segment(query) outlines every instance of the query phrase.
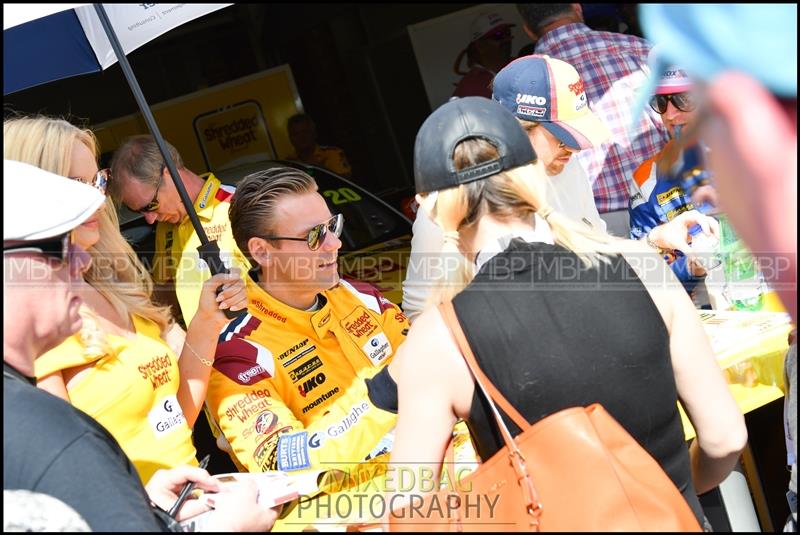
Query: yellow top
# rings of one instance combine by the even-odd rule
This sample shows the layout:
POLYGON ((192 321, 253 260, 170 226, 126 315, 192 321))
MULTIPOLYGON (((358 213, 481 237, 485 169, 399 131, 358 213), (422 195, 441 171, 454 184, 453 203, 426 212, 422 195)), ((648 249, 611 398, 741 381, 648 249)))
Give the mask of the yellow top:
MULTIPOLYGON (((200 259, 197 249, 201 241, 195 232, 188 215, 178 225, 162 222, 157 224, 152 274, 155 283, 160 284, 174 282, 177 297, 184 322, 187 327, 197 310, 203 283, 211 277, 210 267, 200 259)), ((195 210, 209 240, 216 240, 220 250, 222 260, 228 268, 240 267, 243 278, 250 266, 245 256, 240 252, 233 238, 228 213, 231 198, 236 188, 223 184, 212 174, 207 174, 206 182, 194 203, 195 210)))
POLYGON ((92 369, 68 391, 71 404, 89 414, 111 433, 134 464, 143 483, 147 483, 156 470, 184 464, 197 465, 191 432, 176 397, 179 386, 179 374, 178 361, 174 353, 161 338, 159 325, 133 314, 136 339, 107 334, 110 353, 97 355, 87 352, 77 333, 35 361, 36 378, 41 378, 59 371, 92 363, 92 369))

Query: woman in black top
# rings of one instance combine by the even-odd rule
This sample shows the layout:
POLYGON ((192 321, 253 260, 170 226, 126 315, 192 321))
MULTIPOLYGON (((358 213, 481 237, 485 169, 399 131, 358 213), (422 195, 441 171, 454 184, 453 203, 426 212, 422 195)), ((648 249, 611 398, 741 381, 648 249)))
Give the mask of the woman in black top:
MULTIPOLYGON (((691 301, 656 252, 640 244, 593 232, 552 211, 535 185, 537 173, 544 173, 520 124, 500 104, 476 96, 449 102, 434 112, 421 127, 415 146, 415 177, 420 204, 445 231, 444 272, 436 302, 452 297, 457 317, 484 373, 531 424, 564 408, 599 403, 657 460, 701 520, 702 512, 696 496, 717 486, 730 472, 746 442, 744 419, 730 393, 691 301), (680 400, 697 432, 697 439, 687 448, 676 402, 680 400), (449 269, 458 257, 465 260, 459 269, 449 269)), ((436 481, 454 421, 462 417, 470 427, 479 456, 485 461, 503 445, 483 398, 477 394, 473 378, 436 307, 431 307, 416 320, 389 369, 398 386, 400 408, 391 463, 413 463, 417 470, 432 469, 436 481)), ((510 420, 505 420, 513 434, 520 431, 510 420)))

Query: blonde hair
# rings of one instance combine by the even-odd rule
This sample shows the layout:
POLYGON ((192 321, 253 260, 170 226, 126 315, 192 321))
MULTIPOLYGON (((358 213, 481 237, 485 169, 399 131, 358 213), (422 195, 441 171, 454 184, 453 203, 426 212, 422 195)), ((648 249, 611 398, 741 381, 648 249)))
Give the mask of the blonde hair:
MULTIPOLYGON (((88 250, 93 260, 83 278, 111 303, 116 312, 125 319, 130 314, 136 314, 154 322, 161 328, 162 334, 166 332, 173 322, 169 308, 156 305, 151 300, 153 285, 152 279, 120 231, 117 211, 109 197, 99 215, 99 241, 88 250)), ((74 142, 80 142, 89 148, 97 159, 99 150, 96 138, 91 130, 77 127, 66 120, 39 116, 4 119, 4 158, 25 162, 62 176, 68 176, 71 164, 74 142)), ((109 349, 106 334, 100 330, 96 321, 97 315, 83 306, 81 311, 85 321, 80 336, 88 354, 104 353, 109 349)))
MULTIPOLYGON (((538 213, 550 226, 555 242, 576 254, 586 267, 597 267, 600 262, 608 263, 607 255, 617 254, 624 248, 623 241, 604 233, 597 232, 578 224, 556 211, 547 203, 542 181, 538 177, 541 171, 533 163, 505 171, 484 179, 439 191, 432 212, 432 217, 444 231, 445 238, 442 253, 449 258, 458 252, 459 231, 477 223, 483 215, 490 215, 501 221, 531 221, 534 213, 538 213)), ((473 265, 459 254, 460 264, 455 270, 443 269, 443 277, 429 299, 428 304, 435 304, 452 298, 471 282, 475 275, 473 265)), ((455 148, 453 159, 456 169, 460 170, 500 157, 497 149, 488 141, 478 138, 470 138, 459 143, 455 148)))

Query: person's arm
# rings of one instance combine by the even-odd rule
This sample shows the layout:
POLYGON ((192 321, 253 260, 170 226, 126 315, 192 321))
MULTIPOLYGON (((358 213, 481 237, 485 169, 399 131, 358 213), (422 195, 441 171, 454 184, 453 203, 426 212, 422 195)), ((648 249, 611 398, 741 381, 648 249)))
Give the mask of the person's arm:
POLYGON ((713 218, 705 215, 696 210, 689 210, 680 214, 670 221, 656 227, 649 231, 648 236, 651 242, 662 249, 671 250, 678 250, 684 253, 692 252, 689 242, 689 229, 696 225, 700 226, 703 233, 720 239, 719 223, 713 218))
MULTIPOLYGON (((208 522, 203 524, 202 531, 226 532, 257 531, 269 531, 277 518, 278 510, 258 505, 258 487, 254 481, 246 480, 233 485, 222 485, 205 470, 187 465, 183 465, 172 469, 156 471, 146 486, 146 490, 151 501, 164 511, 168 511, 176 502, 182 490, 187 482, 194 482, 197 489, 215 493, 215 507, 209 518, 208 522)), ((185 520, 207 512, 210 510, 204 503, 190 495, 177 514, 177 520, 185 520)))
POLYGON ((417 212, 412 228, 411 249, 405 279, 402 286, 403 294, 402 310, 412 323, 422 312, 426 308, 428 297, 433 289, 435 268, 441 266, 441 252, 443 244, 443 233, 440 227, 430 218, 425 210, 420 208, 417 212))
POLYGON ((239 274, 238 270, 234 268, 227 274, 217 274, 203 284, 198 311, 190 323, 179 360, 180 384, 177 397, 189 426, 193 427, 205 401, 208 384, 219 334, 221 330, 230 320, 224 315, 223 310, 230 309, 236 311, 246 308, 247 300, 244 283, 239 274), (214 292, 222 284, 225 289, 218 295, 214 292))
POLYGON ((70 403, 70 399, 63 376, 61 371, 58 371, 37 380, 37 387, 50 393, 51 394, 64 400, 70 403))
POLYGON ((186 333, 178 323, 172 323, 164 334, 163 339, 170 348, 176 355, 180 355, 183 349, 186 337, 186 333))
POLYGON ((379 370, 369 367, 355 378, 346 391, 330 393, 338 397, 333 404, 327 407, 325 413, 306 426, 297 418, 288 405, 277 393, 270 380, 247 386, 241 385, 218 372, 212 374, 208 395, 208 404, 238 461, 250 472, 277 470, 291 471, 308 468, 345 468, 360 463, 372 452, 382 439, 395 425, 397 415, 374 405, 366 380, 379 370))
MULTIPOLYGON (((415 488, 401 488, 396 484, 387 483, 386 491, 408 496, 424 492, 418 485, 424 484, 422 473, 432 474, 432 481, 439 481, 442 461, 457 418, 464 418, 468 416, 474 389, 474 380, 437 308, 431 308, 424 312, 409 332, 408 338, 389 366, 389 371, 397 384, 399 400, 398 418, 390 464, 390 472, 387 476, 387 482, 400 482, 404 471, 412 471, 413 477, 409 480, 407 472, 404 480, 415 482, 415 488)), ((403 502, 399 499, 390 503, 398 505, 403 502)))
POLYGON ((678 283, 671 271, 664 262, 643 262, 643 255, 649 254, 646 249, 634 250, 637 256, 628 262, 637 272, 657 307, 669 332, 672 364, 679 398, 698 436, 690 448, 692 476, 698 495, 712 489, 725 479, 733 468, 747 440, 747 432, 742 414, 731 394, 694 306, 688 295, 679 289, 678 283))
POLYGON ((747 432, 743 416, 731 394, 692 302, 685 293, 677 296, 670 331, 670 348, 679 398, 697 433, 697 439, 691 444, 690 453, 693 481, 698 494, 704 493, 720 484, 734 467, 747 441, 747 432))

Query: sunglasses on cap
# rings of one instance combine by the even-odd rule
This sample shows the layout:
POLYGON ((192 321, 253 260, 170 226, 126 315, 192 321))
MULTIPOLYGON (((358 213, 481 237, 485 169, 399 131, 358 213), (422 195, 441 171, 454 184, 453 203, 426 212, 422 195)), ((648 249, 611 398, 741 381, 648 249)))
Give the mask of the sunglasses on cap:
POLYGON ((676 109, 682 112, 689 112, 694 111, 696 107, 696 103, 694 98, 690 92, 680 92, 682 93, 664 94, 658 94, 653 96, 649 102, 650 107, 656 112, 663 115, 667 110, 668 102, 672 102, 676 109))
POLYGON ((71 277, 76 278, 81 276, 91 264, 91 256, 80 247, 75 244, 74 230, 63 235, 39 241, 23 241, 3 248, 3 253, 36 252, 48 258, 56 260, 60 266, 69 265, 71 277))
POLYGON ((263 239, 274 240, 279 240, 302 241, 306 242, 310 250, 315 251, 319 248, 324 241, 328 232, 333 233, 337 238, 340 237, 343 230, 344 218, 342 214, 336 214, 326 222, 316 225, 309 230, 305 238, 271 236, 262 236, 263 239))
POLYGON ((68 178, 82 182, 83 182, 97 189, 105 196, 110 176, 110 169, 102 169, 97 172, 90 182, 84 182, 81 177, 68 177, 68 178))

